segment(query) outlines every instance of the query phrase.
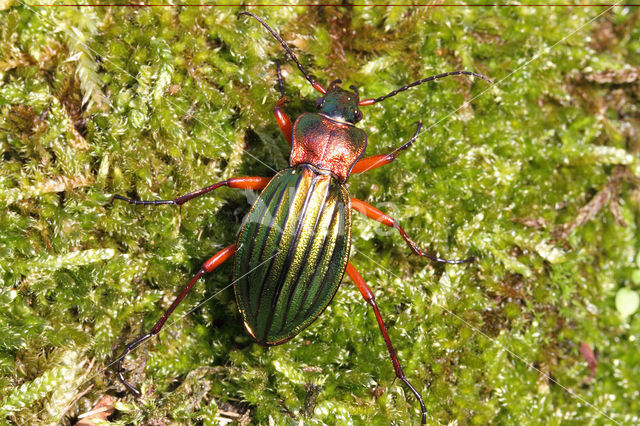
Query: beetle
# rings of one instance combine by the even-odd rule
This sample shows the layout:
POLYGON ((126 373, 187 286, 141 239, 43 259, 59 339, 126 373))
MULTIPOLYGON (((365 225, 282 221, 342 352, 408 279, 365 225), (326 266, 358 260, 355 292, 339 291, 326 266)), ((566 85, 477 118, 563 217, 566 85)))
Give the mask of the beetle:
POLYGON ((260 17, 245 11, 237 16, 248 16, 256 20, 276 39, 310 84, 322 95, 317 101, 318 112, 303 113, 293 122, 283 109, 287 101, 279 62, 277 62, 277 77, 281 96, 274 106, 274 116, 291 149, 289 166, 272 177, 238 177, 225 180, 171 200, 142 201, 115 195, 111 199, 139 205, 180 205, 223 186, 262 191, 242 224, 236 243, 225 248, 206 261, 150 331, 128 345, 118 359, 118 377, 136 397, 141 393, 124 378, 123 360, 129 352, 160 332, 166 321, 201 276, 210 273, 227 260, 234 258, 234 288, 237 304, 246 330, 259 343, 266 346, 280 345, 291 339, 315 321, 333 299, 345 273, 354 281, 363 298, 372 308, 389 353, 397 378, 407 386, 419 402, 422 424, 426 423, 426 409, 421 395, 406 377, 392 344, 373 293, 360 274, 349 261, 351 238, 351 209, 355 210, 399 232, 414 254, 442 263, 457 264, 472 262, 474 258, 448 260, 425 253, 409 236, 395 219, 361 200, 350 197, 345 185, 350 175, 361 173, 389 164, 414 143, 422 127, 421 121, 409 141, 389 153, 363 157, 367 144, 366 132, 354 125, 363 118, 359 107, 372 105, 425 82, 456 75, 471 75, 492 82, 482 75, 468 71, 455 71, 423 78, 380 97, 360 100, 357 88, 350 85, 351 92, 342 88, 340 79, 331 82, 326 89, 313 79, 284 40, 260 17))

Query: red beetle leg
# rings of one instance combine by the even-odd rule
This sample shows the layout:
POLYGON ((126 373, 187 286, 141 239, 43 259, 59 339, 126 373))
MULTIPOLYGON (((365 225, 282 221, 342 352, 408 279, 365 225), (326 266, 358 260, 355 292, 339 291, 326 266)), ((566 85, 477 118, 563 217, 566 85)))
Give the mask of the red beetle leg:
POLYGON ((403 145, 397 148, 388 154, 378 154, 360 159, 355 165, 351 171, 351 174, 365 172, 387 164, 395 160, 401 151, 405 150, 411 146, 419 134, 422 126, 422 121, 417 122, 417 127, 416 131, 411 139, 403 145))
POLYGON ((235 252, 236 244, 232 244, 219 252, 204 263, 198 272, 181 292, 161 318, 157 322, 149 332, 128 345, 118 359, 118 376, 122 383, 137 397, 141 395, 139 391, 124 378, 123 373, 123 361, 127 354, 147 340, 158 334, 170 316, 188 293, 196 282, 203 274, 211 272, 231 257, 235 252))
POLYGON ((389 154, 379 154, 367 157, 366 157, 359 160, 355 165, 351 171, 351 174, 361 173, 380 167, 389 163, 395 160, 396 156, 389 154))
POLYGON ((292 145, 292 122, 290 118, 284 111, 281 107, 287 102, 287 97, 283 97, 279 99, 274 108, 274 115, 282 132, 290 146, 292 145))
POLYGON ((276 61, 278 83, 281 96, 274 107, 274 115, 282 132, 284 135, 290 146, 292 146, 292 122, 290 118, 284 111, 282 108, 288 101, 285 95, 283 80, 281 70, 280 62, 276 61))
POLYGON ((451 260, 445 259, 425 253, 419 247, 408 235, 395 219, 363 201, 352 197, 351 200, 352 208, 370 218, 390 227, 397 229, 403 238, 407 243, 415 254, 422 257, 425 257, 437 262, 453 264, 467 263, 473 261, 474 257, 472 256, 466 259, 461 259, 451 260))
POLYGON ((266 177, 238 177, 236 178, 231 178, 206 187, 194 192, 183 195, 172 200, 157 200, 145 201, 126 198, 119 195, 114 195, 111 200, 120 200, 125 201, 131 204, 152 205, 157 205, 170 204, 180 206, 190 200, 205 194, 220 187, 225 186, 233 188, 256 190, 260 190, 264 188, 272 178, 266 177))
POLYGON ((366 302, 373 308, 375 316, 384 339, 395 371, 396 377, 408 387, 418 400, 421 407, 422 415, 422 420, 421 424, 426 424, 426 409, 421 394, 413 387, 404 374, 396 353, 391 341, 387 330, 375 301, 374 295, 362 277, 352 264, 349 261, 346 271, 349 276, 357 286, 366 302))

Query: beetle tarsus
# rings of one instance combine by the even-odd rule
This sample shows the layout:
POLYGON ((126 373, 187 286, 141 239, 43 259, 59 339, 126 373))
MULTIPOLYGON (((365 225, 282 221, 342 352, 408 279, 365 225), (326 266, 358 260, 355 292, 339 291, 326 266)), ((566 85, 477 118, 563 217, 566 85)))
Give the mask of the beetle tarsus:
POLYGON ((417 126, 416 130, 414 134, 410 140, 401 146, 397 148, 389 154, 394 159, 398 156, 400 152, 409 148, 415 141, 419 135, 423 124, 421 119, 420 120, 412 124, 416 124, 417 126))
POLYGON ((145 201, 141 200, 131 199, 118 195, 113 195, 110 201, 112 204, 114 200, 119 200, 124 201, 130 204, 143 205, 156 205, 177 204, 175 200, 157 200, 145 201))
POLYGON ((425 404, 424 403, 421 395, 411 384, 404 376, 402 377, 398 377, 412 392, 420 404, 422 416, 421 421, 421 425, 425 425, 426 423, 426 413, 427 413, 425 404))
POLYGON ((396 222, 395 228, 398 229, 403 237, 410 246, 413 252, 420 257, 424 257, 431 260, 435 262, 449 264, 461 264, 474 262, 475 258, 473 255, 467 258, 463 259, 447 259, 426 253, 420 249, 417 245, 396 222))
POLYGON ((420 253, 416 253, 421 257, 425 257, 435 262, 450 264, 458 264, 471 263, 475 260, 475 256, 471 256, 465 259, 446 259, 431 255, 424 253, 421 250, 420 253))
POLYGON ((137 389, 129 382, 124 378, 124 374, 123 362, 125 357, 134 349, 153 336, 158 333, 151 332, 144 335, 128 345, 118 359, 118 376, 120 380, 127 389, 137 398, 141 396, 141 392, 137 389))

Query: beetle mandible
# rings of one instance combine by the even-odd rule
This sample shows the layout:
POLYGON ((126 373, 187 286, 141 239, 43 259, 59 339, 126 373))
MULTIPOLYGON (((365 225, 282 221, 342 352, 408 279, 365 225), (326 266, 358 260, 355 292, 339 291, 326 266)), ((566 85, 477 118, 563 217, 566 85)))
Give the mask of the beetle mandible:
POLYGON ((262 191, 243 224, 236 242, 222 250, 206 261, 150 331, 128 345, 118 359, 118 375, 123 384, 137 397, 141 393, 124 378, 122 363, 127 354, 145 341, 158 334, 169 317, 201 276, 214 270, 229 258, 234 257, 234 288, 237 304, 248 333, 258 342, 266 346, 283 344, 314 322, 334 297, 345 272, 354 282, 365 300, 372 308, 387 347, 397 378, 409 388, 420 404, 422 425, 426 423, 426 409, 421 395, 405 376, 374 298, 374 294, 349 260, 351 237, 351 208, 399 232, 415 254, 441 263, 458 264, 472 262, 473 256, 460 260, 449 260, 424 253, 393 218, 363 201, 350 197, 344 185, 351 174, 364 172, 393 162, 400 152, 409 148, 419 135, 423 123, 418 121, 416 131, 409 141, 389 153, 363 157, 367 143, 366 133, 354 125, 363 118, 359 107, 375 104, 417 85, 444 77, 463 74, 477 77, 492 83, 487 77, 468 71, 453 71, 418 80, 377 98, 360 100, 357 87, 349 86, 352 91, 342 90, 340 80, 332 81, 326 89, 312 78, 287 44, 265 21, 250 12, 241 12, 238 17, 245 15, 254 18, 277 40, 313 88, 323 95, 317 100, 318 113, 302 113, 294 123, 282 109, 286 101, 280 66, 277 62, 277 75, 281 96, 274 108, 274 116, 291 148, 289 166, 272 177, 234 177, 171 200, 141 201, 116 195, 111 198, 142 205, 180 205, 223 186, 262 191))

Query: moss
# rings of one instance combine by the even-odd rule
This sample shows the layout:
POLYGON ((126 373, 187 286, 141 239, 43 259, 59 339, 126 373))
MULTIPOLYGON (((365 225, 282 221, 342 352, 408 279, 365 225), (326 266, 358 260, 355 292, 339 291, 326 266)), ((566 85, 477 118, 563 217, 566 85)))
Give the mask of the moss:
MULTIPOLYGON (((348 279, 319 321, 285 345, 268 349, 256 345, 242 328, 230 284, 232 267, 225 265, 196 286, 157 338, 128 358, 129 377, 141 385, 146 398, 135 401, 116 380, 111 364, 127 343, 154 324, 182 286, 211 254, 234 241, 241 219, 248 210, 247 194, 223 188, 181 208, 141 208, 108 201, 113 193, 148 199, 168 199, 234 175, 270 175, 287 165, 288 147, 270 113, 278 96, 273 59, 284 57, 282 50, 257 23, 235 19, 240 7, 34 8, 15 1, 0 12, 0 140, 2 144, 0 242, 0 412, 5 420, 21 424, 72 423, 106 394, 114 396, 116 412, 109 419, 119 424, 161 422, 214 424, 229 419, 242 423, 416 423, 419 417, 417 401, 396 380, 373 316, 348 279)), ((423 76, 456 69, 475 70, 497 81, 497 88, 466 78, 452 78, 416 88, 367 109, 361 125, 369 133, 369 153, 384 152, 408 139, 418 118, 426 124, 419 140, 393 164, 349 179, 350 193, 392 214, 424 248, 449 258, 477 255, 474 265, 434 265, 412 256, 397 232, 355 215, 352 260, 374 290, 408 377, 425 397, 430 423, 638 423, 640 315, 617 312, 616 295, 640 292, 639 96, 640 11, 632 7, 600 8, 383 7, 252 8, 279 31, 321 83, 337 78, 360 87, 362 97, 375 97, 423 76), (583 341, 598 353, 596 377, 584 383, 591 373, 578 348, 583 341)), ((284 67, 291 116, 312 108, 316 93, 288 61, 284 67)))

